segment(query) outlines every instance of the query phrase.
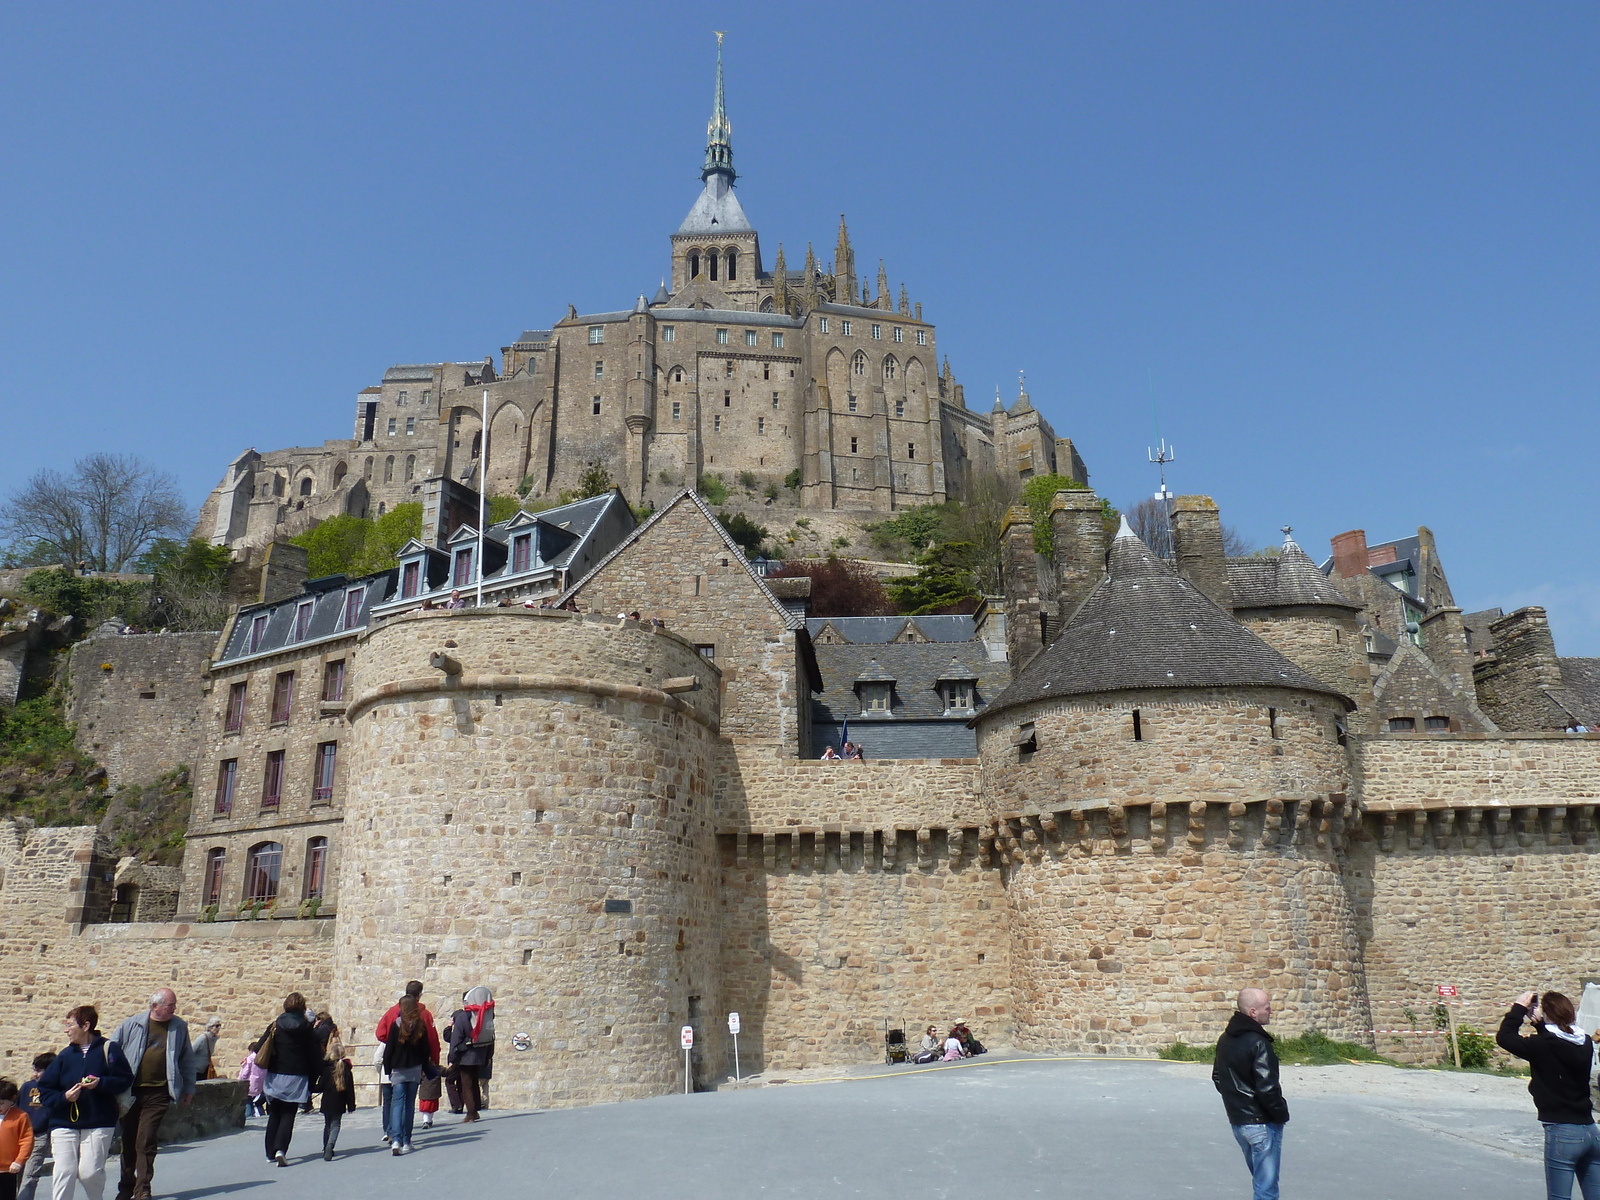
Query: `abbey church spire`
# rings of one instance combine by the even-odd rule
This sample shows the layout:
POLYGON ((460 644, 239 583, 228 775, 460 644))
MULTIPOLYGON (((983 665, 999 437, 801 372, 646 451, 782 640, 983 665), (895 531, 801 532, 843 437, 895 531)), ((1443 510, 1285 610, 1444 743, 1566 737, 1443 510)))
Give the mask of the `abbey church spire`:
POLYGON ((841 215, 834 267, 835 279, 835 299, 840 303, 852 305, 855 301, 854 291, 856 278, 854 264, 854 255, 851 247, 844 214, 841 215))
POLYGON ((701 177, 704 182, 715 174, 724 176, 728 185, 733 184, 737 177, 732 165, 731 130, 725 107, 722 53, 723 31, 716 31, 718 47, 715 94, 713 113, 708 123, 706 155, 701 177))

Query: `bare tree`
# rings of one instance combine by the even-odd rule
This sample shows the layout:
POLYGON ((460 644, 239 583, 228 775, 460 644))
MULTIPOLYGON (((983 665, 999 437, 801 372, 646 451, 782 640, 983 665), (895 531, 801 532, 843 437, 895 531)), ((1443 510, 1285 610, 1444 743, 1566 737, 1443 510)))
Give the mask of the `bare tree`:
POLYGON ((1004 558, 1000 532, 1005 515, 1011 506, 1020 502, 1021 490, 1016 480, 994 475, 977 480, 968 499, 963 503, 953 522, 953 539, 971 544, 973 548, 971 566, 975 586, 983 595, 1000 595, 1004 593, 1004 558))
POLYGON ((98 571, 120 572, 158 536, 185 534, 190 516, 173 478, 130 455, 98 453, 79 460, 70 475, 48 469, 41 470, 8 499, 0 516, 0 531, 35 557, 46 556, 69 567, 84 561, 98 571))
MULTIPOLYGON (((1150 495, 1125 509, 1128 522, 1136 535, 1159 557, 1171 559, 1175 552, 1169 511, 1163 502, 1150 495)), ((1229 558, 1244 557, 1256 553, 1256 548, 1233 527, 1224 524, 1221 528, 1224 555, 1229 558)))

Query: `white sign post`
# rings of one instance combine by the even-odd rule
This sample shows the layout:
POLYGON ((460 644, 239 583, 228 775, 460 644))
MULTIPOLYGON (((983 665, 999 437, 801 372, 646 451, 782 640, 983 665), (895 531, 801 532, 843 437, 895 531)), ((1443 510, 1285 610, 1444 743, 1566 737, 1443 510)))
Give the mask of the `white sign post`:
POLYGON ((691 1053, 694 1042, 694 1031, 692 1026, 686 1025, 681 1028, 680 1038, 685 1057, 685 1095, 690 1094, 692 1074, 691 1061, 691 1053))
POLYGON ((729 1012, 728 1017, 728 1025, 729 1031, 733 1038, 734 1045, 736 1082, 740 1082, 740 1073, 738 1047, 738 1035, 740 1031, 740 1016, 738 1012, 729 1012))

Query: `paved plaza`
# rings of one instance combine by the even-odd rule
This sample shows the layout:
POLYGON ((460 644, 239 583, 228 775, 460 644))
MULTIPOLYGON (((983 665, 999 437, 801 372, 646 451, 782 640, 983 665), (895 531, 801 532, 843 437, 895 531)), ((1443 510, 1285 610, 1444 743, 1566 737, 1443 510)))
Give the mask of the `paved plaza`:
MULTIPOLYGON (((235 1135, 163 1150, 158 1163, 156 1195, 180 1200, 222 1196, 383 1200, 428 1196, 464 1198, 532 1197, 745 1200, 750 1197, 900 1197, 987 1200, 1034 1196, 1143 1200, 1171 1196, 1241 1200, 1249 1195, 1248 1178, 1204 1065, 1134 1061, 1041 1059, 1000 1054, 951 1067, 856 1069, 841 1078, 547 1112, 490 1112, 474 1127, 446 1115, 444 1125, 417 1132, 417 1152, 397 1159, 379 1145, 376 1112, 367 1107, 346 1118, 339 1159, 320 1160, 321 1116, 301 1117, 287 1170, 266 1164, 261 1123, 235 1135)), ((1284 1150, 1284 1192, 1294 1200, 1433 1200, 1446 1197, 1507 1198, 1542 1195, 1539 1130, 1523 1080, 1353 1065, 1283 1070, 1292 1113, 1284 1150)))

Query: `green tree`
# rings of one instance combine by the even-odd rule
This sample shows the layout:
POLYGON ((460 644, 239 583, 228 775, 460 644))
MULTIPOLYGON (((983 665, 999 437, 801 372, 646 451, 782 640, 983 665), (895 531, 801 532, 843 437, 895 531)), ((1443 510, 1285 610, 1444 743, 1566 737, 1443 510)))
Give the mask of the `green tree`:
POLYGON ((487 511, 487 524, 492 525, 507 521, 516 515, 522 508, 520 500, 514 496, 492 496, 488 498, 487 511))
POLYGON ((308 572, 314 577, 338 574, 356 577, 382 571, 394 566, 396 553, 410 540, 421 535, 422 505, 418 501, 398 505, 375 521, 346 514, 329 518, 310 530, 291 539, 292 543, 308 550, 308 572))
POLYGON ((769 538, 769 532, 767 528, 756 523, 741 513, 735 513, 730 516, 726 514, 719 514, 718 519, 730 536, 745 551, 747 558, 759 555, 762 544, 769 538))
POLYGON ((612 490, 615 485, 607 468, 597 461, 591 461, 586 467, 579 480, 576 499, 583 499, 600 495, 612 490))
POLYGON ((972 567, 974 547, 968 542, 943 542, 935 545, 918 557, 918 572, 909 578, 888 581, 885 587, 902 613, 913 615, 952 612, 967 608, 979 598, 972 567))
POLYGON ((1051 474, 1031 478, 1022 486, 1022 501, 1029 508, 1033 518, 1034 542, 1036 552, 1047 555, 1053 554, 1053 535, 1049 517, 1050 505, 1056 493, 1063 490, 1088 490, 1087 485, 1061 475, 1051 474))
POLYGON ((698 476, 696 489, 702 498, 710 504, 716 506, 725 503, 728 497, 728 490, 726 484, 719 475, 703 473, 698 476))
POLYGON ((149 599, 149 585, 80 576, 64 568, 35 570, 24 579, 19 589, 25 599, 47 611, 79 618, 91 625, 114 617, 135 625, 144 623, 149 599))
POLYGON ((958 501, 950 501, 943 504, 926 504, 907 509, 891 519, 868 526, 867 530, 876 549, 898 561, 913 561, 933 543, 952 540, 951 522, 961 509, 958 501))

